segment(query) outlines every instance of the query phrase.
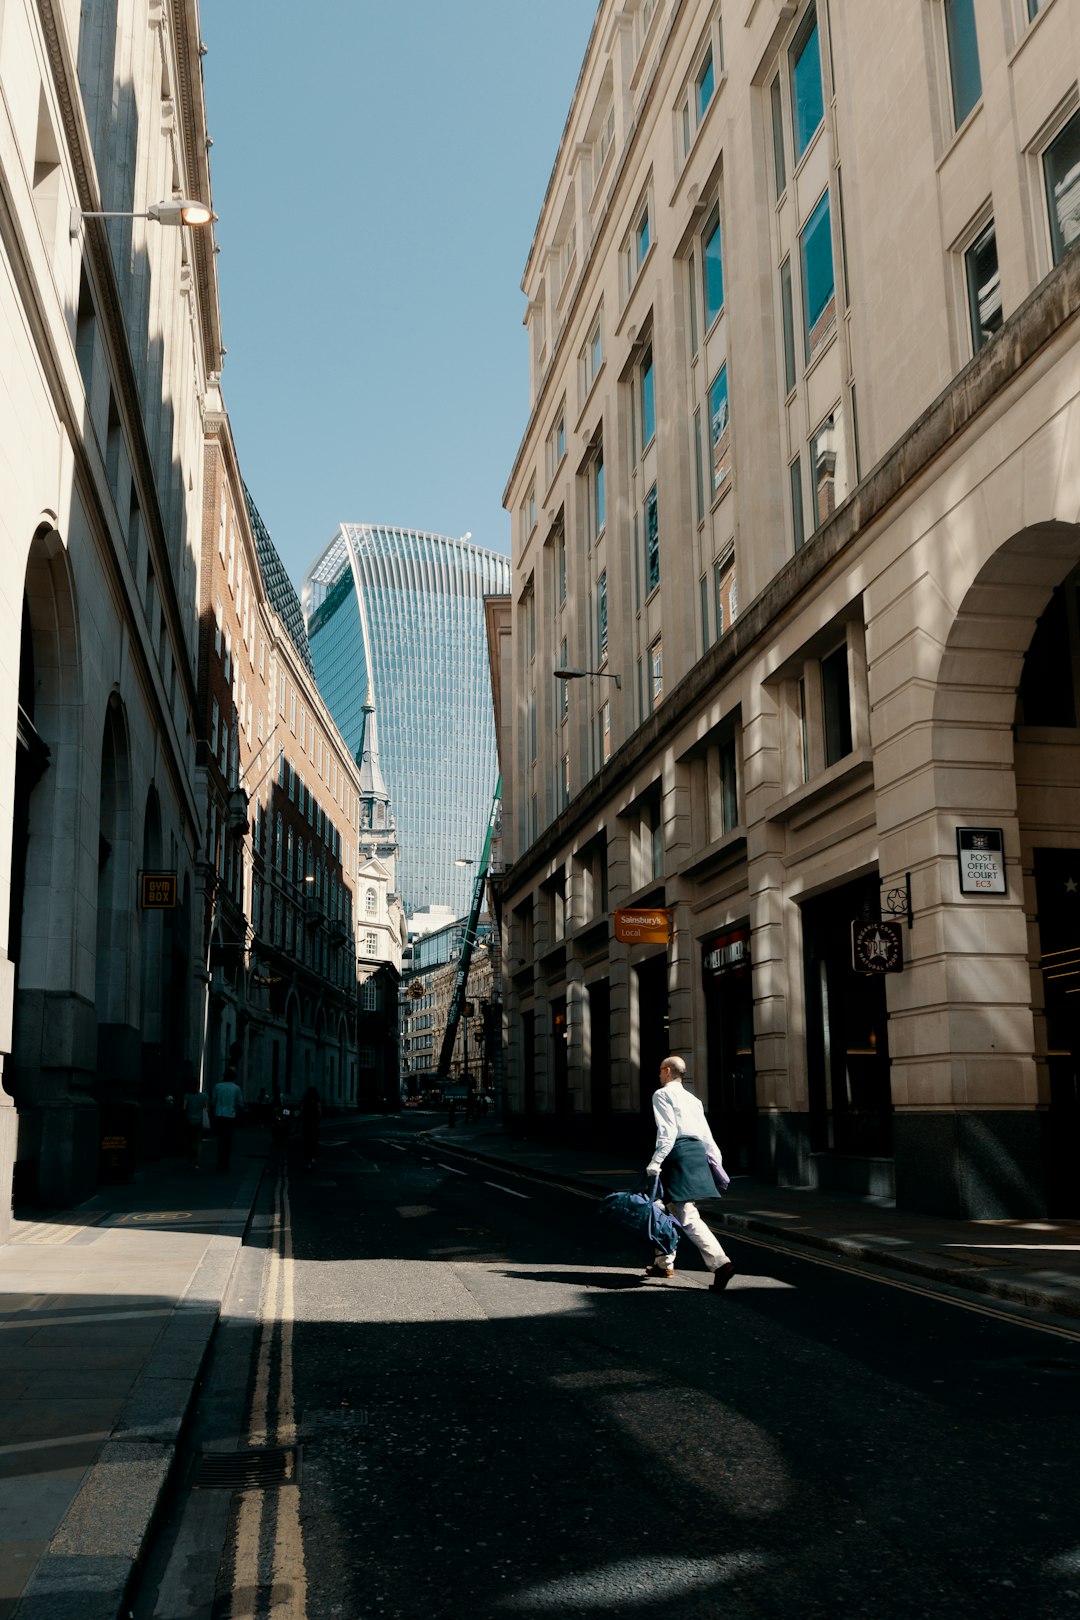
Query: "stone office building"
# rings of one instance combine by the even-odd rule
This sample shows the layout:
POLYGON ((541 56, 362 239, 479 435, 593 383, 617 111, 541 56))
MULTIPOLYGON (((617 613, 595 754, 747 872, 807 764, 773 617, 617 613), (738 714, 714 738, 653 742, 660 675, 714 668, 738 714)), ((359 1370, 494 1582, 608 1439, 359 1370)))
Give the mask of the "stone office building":
POLYGON ((732 1161, 778 1181, 891 1193, 904 1207, 980 1217, 1076 1210, 1080 976, 1080 256, 1080 15, 1066 0, 1007 0, 986 7, 926 0, 885 7, 844 0, 723 6, 706 0, 602 0, 523 275, 531 358, 531 409, 504 498, 513 520, 513 710, 504 720, 504 955, 512 1114, 535 1129, 648 1143, 648 1098, 664 1051, 683 1052, 732 1161), (617 940, 611 912, 628 907, 669 912, 668 946, 617 940), (963 882, 975 845, 989 859, 1000 836, 1001 858, 988 888, 963 882), (869 954, 854 965, 853 925, 876 924, 886 912, 869 954), (903 970, 879 973, 883 939, 903 970))
POLYGON ((6 1226, 14 1168, 17 1197, 65 1205, 85 1197, 96 1185, 102 1122, 119 1110, 145 1153, 161 1151, 168 1093, 198 1050, 202 987, 197 977, 196 866, 201 817, 195 790, 197 579, 202 499, 202 401, 222 354, 212 224, 196 228, 139 216, 182 197, 211 202, 197 5, 122 0, 109 6, 6 5, 0 30, 0 265, 0 897, 0 1046, 4 1087, 0 1112, 0 1237, 6 1226), (175 906, 157 912, 139 906, 139 874, 165 870, 176 875, 175 906))

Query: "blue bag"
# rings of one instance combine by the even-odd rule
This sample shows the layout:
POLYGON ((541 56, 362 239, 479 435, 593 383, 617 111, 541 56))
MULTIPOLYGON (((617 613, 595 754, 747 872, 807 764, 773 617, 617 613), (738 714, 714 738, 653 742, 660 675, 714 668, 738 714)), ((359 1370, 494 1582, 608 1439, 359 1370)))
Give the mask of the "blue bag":
POLYGON ((606 1196, 601 1202, 598 1213, 603 1217, 651 1242, 655 1250, 669 1256, 674 1255, 682 1230, 680 1223, 663 1207, 663 1190, 657 1176, 650 1192, 617 1192, 606 1196))

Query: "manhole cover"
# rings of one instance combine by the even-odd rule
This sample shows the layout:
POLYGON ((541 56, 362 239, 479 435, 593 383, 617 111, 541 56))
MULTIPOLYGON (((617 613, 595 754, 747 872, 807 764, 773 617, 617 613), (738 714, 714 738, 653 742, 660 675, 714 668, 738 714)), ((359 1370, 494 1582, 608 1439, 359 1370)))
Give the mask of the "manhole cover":
POLYGON ((270 1488, 299 1483, 301 1468, 301 1447, 286 1448, 262 1448, 229 1452, 202 1453, 192 1488, 238 1490, 260 1488, 270 1488))

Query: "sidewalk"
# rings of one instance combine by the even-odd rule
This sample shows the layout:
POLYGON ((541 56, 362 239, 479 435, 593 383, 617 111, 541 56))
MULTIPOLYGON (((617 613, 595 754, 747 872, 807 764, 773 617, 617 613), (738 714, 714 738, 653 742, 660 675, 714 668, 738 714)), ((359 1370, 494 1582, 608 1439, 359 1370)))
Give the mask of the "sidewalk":
MULTIPOLYGON (((1080 1318, 1080 1220, 957 1221, 899 1211, 890 1201, 795 1188, 782 1188, 737 1174, 723 1199, 704 1203, 704 1213, 718 1232, 758 1234, 791 1246, 806 1246, 986 1295, 1021 1307, 1066 1318, 1080 1318)), ((490 1163, 603 1193, 639 1186, 645 1163, 632 1165, 601 1153, 525 1141, 509 1135, 492 1121, 433 1128, 428 1138, 490 1163)))
POLYGON ((10 1242, 0 1248, 0 1371, 5 1397, 0 1413, 0 1620, 116 1620, 160 1500, 266 1162, 267 1132, 243 1127, 237 1134, 229 1173, 214 1171, 214 1144, 204 1144, 202 1169, 196 1173, 174 1158, 141 1168, 132 1184, 104 1188, 73 1211, 16 1220, 10 1242))

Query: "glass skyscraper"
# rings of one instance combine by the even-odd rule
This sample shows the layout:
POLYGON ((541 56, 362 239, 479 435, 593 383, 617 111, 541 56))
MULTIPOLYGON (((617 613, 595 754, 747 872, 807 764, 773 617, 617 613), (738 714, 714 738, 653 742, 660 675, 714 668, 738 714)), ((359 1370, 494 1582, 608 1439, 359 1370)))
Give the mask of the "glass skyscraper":
POLYGON ((303 603, 317 683, 339 729, 355 754, 361 750, 369 682, 378 709, 381 762, 395 814, 400 848, 397 873, 406 914, 441 903, 461 916, 469 907, 476 868, 455 866, 457 858, 479 859, 498 772, 483 597, 510 592, 510 559, 460 539, 376 525, 344 524, 305 577, 303 603))

